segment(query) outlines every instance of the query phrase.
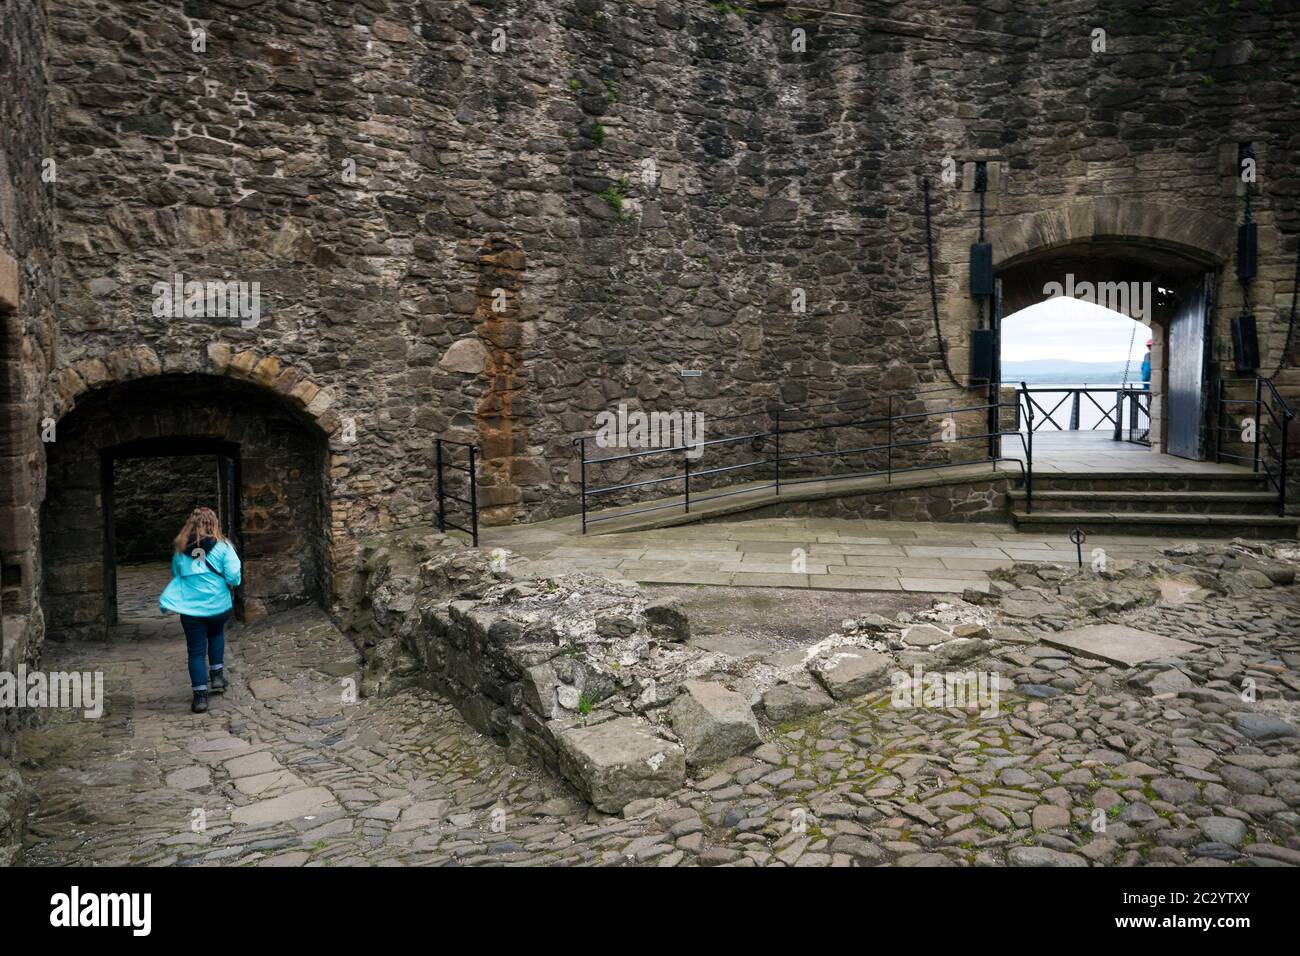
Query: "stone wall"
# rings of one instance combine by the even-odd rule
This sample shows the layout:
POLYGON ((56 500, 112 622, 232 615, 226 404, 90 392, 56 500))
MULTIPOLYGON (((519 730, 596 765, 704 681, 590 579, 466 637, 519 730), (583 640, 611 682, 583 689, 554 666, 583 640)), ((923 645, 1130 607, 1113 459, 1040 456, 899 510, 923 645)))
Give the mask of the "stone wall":
POLYGON ((570 781, 603 811, 616 812, 632 798, 665 794, 681 786, 687 761, 675 734, 663 724, 681 681, 709 668, 708 655, 680 646, 690 633, 685 616, 675 607, 650 601, 635 583, 570 574, 553 580, 522 580, 514 569, 496 571, 485 556, 432 531, 417 528, 365 544, 353 636, 362 644, 367 666, 363 693, 395 694, 413 685, 433 689, 451 701, 473 727, 506 748, 510 762, 541 764, 570 781), (590 729, 604 724, 604 759, 618 758, 618 773, 594 766, 581 739, 590 729), (640 758, 622 761, 628 751, 640 758))
MULTIPOLYGON (((974 308, 964 293, 967 247, 979 232, 972 163, 991 163, 987 227, 999 265, 1071 239, 1179 240, 1222 268, 1222 250, 1179 212, 1194 209, 1230 227, 1240 212, 1232 163, 1238 139, 1258 142, 1262 265, 1254 296, 1268 363, 1279 357, 1297 219, 1294 135, 1296 59, 1276 38, 1293 33, 1298 13, 1282 4, 1189 14, 1173 0, 1128 13, 1069 5, 1022 7, 851 3, 761 4, 754 11, 672 0, 599 0, 291 5, 225 0, 120 4, 57 0, 51 7, 66 270, 61 365, 143 340, 167 368, 197 368, 211 342, 259 349, 317 379, 358 436, 349 448, 334 435, 330 499, 344 502, 350 535, 427 519, 429 438, 437 432, 483 444, 485 520, 509 521, 574 511, 577 468, 571 438, 620 401, 649 409, 702 411, 710 419, 787 404, 865 398, 879 415, 886 396, 949 384, 929 313, 921 177, 932 178, 945 358, 964 382, 974 308), (255 329, 154 317, 150 287, 174 274, 261 282, 264 314, 255 329), (1107 31, 1107 53, 1091 50, 1098 19, 1107 31), (950 157, 959 175, 951 186, 941 176, 950 157)), ((1215 364, 1222 364, 1234 294, 1228 281, 1215 320, 1215 364)), ((902 407, 937 407, 962 393, 948 390, 902 407)))
MULTIPOLYGON (((42 179, 52 155, 45 4, 26 0, 0 0, 0 671, 15 671, 20 664, 38 664, 45 628, 42 594, 42 558, 35 546, 39 505, 44 484, 44 460, 38 426, 44 380, 51 363, 54 336, 55 238, 52 186, 42 179)), ((0 710, 0 867, 19 860, 28 795, 17 772, 9 768, 19 724, 33 715, 0 710)))
POLYGON ((128 458, 119 460, 114 473, 114 513, 116 556, 120 562, 145 562, 169 564, 174 548, 174 539, 194 508, 203 505, 221 511, 217 460, 210 456, 181 457, 128 458))
MULTIPOLYGON (((1252 144, 1258 177, 1251 189, 1252 216, 1259 226, 1259 276, 1250 287, 1250 305, 1260 326, 1260 375, 1271 375, 1287 360, 1275 381, 1295 406, 1300 398, 1300 339, 1292 335, 1289 354, 1284 356, 1300 225, 1300 198, 1295 129, 1300 62, 1290 40, 1300 11, 1289 5, 1246 3, 1193 9, 1159 3, 1132 10, 1098 12, 1089 5, 1053 5, 1047 30, 1030 29, 1041 39, 1005 59, 1003 81, 988 88, 974 142, 946 146, 964 165, 960 198, 945 190, 941 217, 945 335, 958 344, 976 320, 975 304, 961 295, 968 244, 974 237, 978 208, 970 191, 974 159, 990 163, 986 232, 1012 309, 1042 298, 1043 271, 1059 282, 1071 271, 1082 279, 1089 264, 1106 278, 1145 281, 1186 290, 1189 279, 1208 272, 1215 280, 1209 347, 1207 395, 1221 377, 1235 377, 1229 321, 1243 309, 1244 296, 1235 276, 1236 225, 1244 216, 1239 144, 1252 144), (1018 267, 1037 263, 1042 267, 1031 290, 1012 289, 1018 267), (1105 29, 1103 51, 1094 30, 1105 29)), ((1163 317, 1154 316, 1152 435, 1159 450, 1166 425, 1162 388, 1166 362, 1163 317)))
MULTIPOLYGON (((999 270, 1093 241, 1174 249, 1220 274, 1211 371, 1227 359, 1227 321, 1241 299, 1231 276, 1231 236, 1240 211, 1237 142, 1256 143, 1262 271, 1252 293, 1269 369, 1281 355, 1297 218, 1295 54, 1277 38, 1295 34, 1296 10, 1251 2, 1189 14, 1177 0, 1159 0, 1135 13, 1067 5, 1012 6, 838 3, 762 3, 754 10, 672 0, 596 0, 286 5, 247 0, 117 3, 50 0, 49 17, 64 281, 52 414, 63 408, 64 374, 128 349, 148 349, 161 373, 219 373, 239 355, 274 363, 261 384, 291 372, 311 381, 329 415, 329 570, 346 575, 355 536, 427 520, 431 503, 430 438, 438 433, 483 444, 485 520, 525 520, 575 511, 578 470, 571 438, 620 401, 653 410, 701 411, 719 432, 727 416, 792 404, 866 398, 865 412, 934 407, 983 392, 921 391, 964 378, 975 308, 965 293, 968 245, 979 233, 974 162, 989 163, 986 228, 999 270), (154 284, 176 276, 260 283, 261 312, 256 325, 158 316, 154 284), (932 179, 943 352, 932 326, 921 179, 932 179)), ((1294 396, 1300 374, 1286 369, 1278 380, 1294 396)), ((976 413, 958 419, 971 434, 984 424, 976 413)), ((960 458, 982 453, 977 442, 961 445, 960 458)))
MULTIPOLYGON (((651 410, 702 411, 715 437, 731 414, 765 415, 778 404, 867 399, 866 411, 936 408, 983 394, 953 387, 945 365, 964 383, 976 307, 966 294, 968 245, 980 234, 974 163, 989 163, 986 228, 999 271, 1099 244, 1172 251, 1219 277, 1212 331, 1211 376, 1230 365, 1229 320, 1244 303, 1232 273, 1232 235, 1242 209, 1237 144, 1254 143, 1261 271, 1250 292, 1268 373, 1282 360, 1300 218, 1300 63, 1293 48, 1300 12, 1293 3, 1249 1, 1190 9, 1180 0, 1123 9, 1076 3, 956 5, 920 0, 884 5, 850 0, 760 1, 750 10, 689 0, 381 0, 312 4, 243 0, 0 0, 0 555, 5 661, 36 658, 44 626, 37 514, 46 490, 38 420, 60 418, 121 380, 224 376, 259 389, 257 430, 283 422, 307 498, 283 512, 291 535, 269 549, 287 562, 258 575, 280 595, 343 593, 360 536, 427 521, 432 498, 431 440, 435 433, 482 443, 485 520, 503 522, 575 512, 578 469, 571 439, 620 402, 651 410), (155 283, 183 278, 259 283, 261 314, 254 324, 160 316, 155 283), (941 335, 932 327, 922 178, 932 179, 941 335)), ((50 490, 93 515, 92 487, 59 473, 50 490)), ((254 512, 275 513, 277 481, 253 478, 254 512)), ((1285 368, 1277 383, 1300 406, 1300 370, 1285 368)), ((969 434, 984 428, 979 414, 958 417, 969 434)))

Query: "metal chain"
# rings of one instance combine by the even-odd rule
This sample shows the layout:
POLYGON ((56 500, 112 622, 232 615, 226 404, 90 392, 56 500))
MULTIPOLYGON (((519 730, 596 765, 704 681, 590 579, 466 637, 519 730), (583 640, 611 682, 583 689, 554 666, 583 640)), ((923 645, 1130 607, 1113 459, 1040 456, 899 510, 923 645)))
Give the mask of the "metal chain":
POLYGON ((951 369, 948 361, 946 344, 941 333, 935 272, 930 196, 930 180, 926 176, 923 181, 924 206, 926 230, 926 238, 930 293, 935 334, 944 371, 952 384, 960 389, 965 387, 957 379, 951 369))
MULTIPOLYGON (((1252 206, 1251 202, 1252 194, 1251 188, 1252 183, 1248 180, 1244 185, 1244 222, 1247 226, 1252 223, 1252 206)), ((1243 300, 1243 314, 1250 314, 1251 308, 1250 279, 1239 279, 1242 290, 1243 300)))
POLYGON ((1123 386, 1127 385, 1129 373, 1131 365, 1131 358, 1136 336, 1136 331, 1139 326, 1137 321, 1133 320, 1134 323, 1131 331, 1130 344, 1128 349, 1123 377, 1121 385, 1123 386))
POLYGON ((1293 281, 1293 295, 1286 336, 1278 363, 1272 374, 1266 378, 1270 381, 1274 380, 1285 365, 1291 350, 1291 344, 1296 323, 1297 309, 1297 297, 1300 293, 1300 234, 1297 238, 1296 266, 1293 281))

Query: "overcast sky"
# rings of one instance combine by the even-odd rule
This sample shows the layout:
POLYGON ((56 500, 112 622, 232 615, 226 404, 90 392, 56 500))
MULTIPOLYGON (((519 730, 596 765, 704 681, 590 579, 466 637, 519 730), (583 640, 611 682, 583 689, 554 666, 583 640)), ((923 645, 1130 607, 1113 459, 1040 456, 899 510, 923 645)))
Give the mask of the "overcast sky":
POLYGON ((1059 359, 1086 362, 1124 362, 1131 339, 1133 363, 1139 364, 1146 351, 1145 343, 1150 337, 1149 328, 1121 314, 1075 298, 1059 296, 1036 304, 1004 318, 1002 328, 1002 359, 1012 361, 1059 359))

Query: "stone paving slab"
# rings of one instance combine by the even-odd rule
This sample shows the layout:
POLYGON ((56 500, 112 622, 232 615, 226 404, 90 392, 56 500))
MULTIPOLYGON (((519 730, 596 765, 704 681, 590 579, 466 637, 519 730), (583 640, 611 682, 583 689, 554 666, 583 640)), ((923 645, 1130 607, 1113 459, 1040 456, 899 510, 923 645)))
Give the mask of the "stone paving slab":
POLYGON ((986 571, 1008 567, 1015 563, 1011 558, 999 559, 968 558, 941 558, 941 566, 951 571, 986 571))
POLYGON ((668 571, 649 572, 629 577, 641 583, 654 584, 688 584, 726 586, 732 584, 733 574, 725 572, 710 572, 681 570, 676 572, 668 571))
POLYGON ((231 814, 232 821, 239 824, 254 825, 284 822, 318 814, 338 806, 329 790, 323 787, 314 787, 296 791, 277 797, 264 800, 233 810, 231 814))
POLYGON ((1004 549, 1009 559, 1013 561, 1032 561, 1061 563, 1067 562, 1074 556, 1064 551, 1059 551, 1055 549, 1022 549, 1009 547, 1004 549))
MULTIPOLYGON (((940 558, 915 557, 855 554, 849 554, 844 556, 846 564, 850 567, 854 567, 863 569, 870 568, 897 570, 929 569, 930 570, 941 569, 945 567, 944 560, 940 558)), ((861 573, 870 573, 865 570, 861 573)))
POLYGON ((260 796, 287 791, 303 790, 307 785, 301 778, 286 769, 244 777, 234 781, 236 787, 240 792, 249 796, 260 796))
POLYGON ((910 546, 904 549, 908 555, 914 557, 969 558, 1004 559, 1008 557, 1003 550, 996 548, 972 547, 924 546, 910 546))
POLYGON ((1123 666, 1131 666, 1162 658, 1176 658, 1198 650, 1198 645, 1121 625, 1099 624, 1052 634, 1043 637, 1044 643, 1071 651, 1080 655, 1123 666))
MULTIPOLYGON (((602 575, 649 583, 821 588, 839 590, 933 590, 937 593, 959 593, 965 581, 987 591, 987 573, 1019 560, 1070 565, 1076 564, 1076 548, 1063 533, 1058 537, 1037 532, 1021 534, 1004 525, 910 522, 791 517, 723 522, 599 536, 536 531, 537 525, 483 530, 483 547, 502 547, 538 563, 536 573, 569 568, 598 569, 602 575), (802 550, 805 563, 801 572, 792 571, 797 549, 802 550)), ((1086 542, 1086 549, 1103 548, 1112 560, 1142 560, 1161 548, 1194 539, 1095 535, 1086 542)))
POLYGON ((167 775, 165 782, 167 786, 183 790, 198 789, 209 786, 211 782, 211 775, 209 770, 205 767, 195 765, 176 770, 167 775))
POLYGON ((268 750, 258 752, 226 761, 223 766, 227 774, 233 779, 245 776, 257 775, 282 769, 282 765, 274 754, 268 750))
POLYGON ((809 574, 787 573, 737 572, 731 576, 733 586, 774 587, 810 587, 809 574))
POLYGON ((983 591, 990 590, 987 580, 972 580, 956 579, 948 577, 940 578, 904 577, 900 579, 902 590, 938 593, 960 593, 967 589, 983 591))
POLYGON ((898 570, 894 568, 850 565, 833 565, 828 567, 828 573, 833 576, 849 576, 866 577, 879 576, 898 577, 898 570))
POLYGON ((886 576, 861 577, 857 576, 832 576, 828 575, 811 581, 810 586, 816 589, 876 591, 902 590, 902 585, 898 578, 886 576))

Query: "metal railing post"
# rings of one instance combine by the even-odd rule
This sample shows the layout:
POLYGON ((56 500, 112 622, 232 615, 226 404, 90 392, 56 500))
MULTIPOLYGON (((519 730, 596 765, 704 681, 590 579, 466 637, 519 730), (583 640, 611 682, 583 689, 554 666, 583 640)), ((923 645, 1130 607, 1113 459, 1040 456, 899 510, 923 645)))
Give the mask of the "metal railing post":
POLYGON ((684 450, 684 487, 685 491, 684 502, 684 512, 689 514, 690 498, 690 467, 689 448, 684 450))
POLYGON ((1223 422, 1223 380, 1221 376, 1216 384, 1215 429, 1215 463, 1221 463, 1222 459, 1221 444, 1222 446, 1224 429, 1223 422))
MULTIPOLYGON (((1114 441, 1121 441, 1123 431, 1122 427, 1124 398, 1126 397, 1123 389, 1116 389, 1114 441)), ((1133 418, 1130 413, 1130 420, 1133 418)))
POLYGON ((1255 435, 1253 463, 1253 471, 1257 473, 1260 467, 1261 453, 1261 433, 1263 429, 1262 413, 1262 379, 1256 376, 1255 385, 1255 435))
POLYGON ((1026 470, 1025 474, 1026 488, 1026 514, 1032 514, 1032 492, 1033 474, 1032 461, 1033 439, 1033 411, 1030 402, 1027 384, 1022 381, 1021 387, 1027 397, 1026 410, 1028 422, 1026 447, 1026 470))
POLYGON ((1069 430, 1079 430, 1079 415, 1080 391, 1076 390, 1072 390, 1071 397, 1071 406, 1069 430))
POLYGON ((779 408, 774 412, 775 424, 775 493, 779 496, 781 485, 780 463, 781 461, 781 427, 780 410, 779 408))
MULTIPOLYGON (((988 403, 990 407, 986 410, 988 457, 995 460, 1001 455, 1001 416, 1002 410, 1000 400, 1000 382, 990 381, 988 389, 988 403)), ((996 471, 996 462, 993 470, 996 471)))
POLYGON ((478 450, 476 445, 470 444, 469 449, 469 483, 471 518, 471 534, 473 547, 477 548, 479 544, 477 497, 476 463, 478 450))
POLYGON ((436 489, 438 530, 445 532, 445 509, 443 455, 442 439, 435 439, 436 461, 436 489))
POLYGON ((892 484, 892 469, 894 446, 893 423, 894 425, 893 408, 893 397, 892 392, 888 397, 887 412, 887 423, 888 427, 887 434, 887 484, 892 484))
POLYGON ((585 437, 580 437, 578 441, 580 460, 580 490, 582 534, 587 534, 586 476, 585 437))
POLYGON ((1288 445, 1288 434, 1290 417, 1286 410, 1282 408, 1281 423, 1279 492, 1278 513, 1280 517, 1285 516, 1286 499, 1288 445))

